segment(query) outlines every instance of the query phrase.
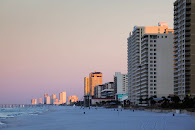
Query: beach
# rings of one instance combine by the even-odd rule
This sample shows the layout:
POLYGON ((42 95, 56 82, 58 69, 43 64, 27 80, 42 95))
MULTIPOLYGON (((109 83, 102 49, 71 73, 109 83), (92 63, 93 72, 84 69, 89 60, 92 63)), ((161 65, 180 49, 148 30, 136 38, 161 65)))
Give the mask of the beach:
POLYGON ((86 130, 90 129, 97 130, 103 130, 107 129, 118 130, 118 129, 125 130, 155 130, 195 130, 195 116, 192 116, 184 114, 175 114, 175 116, 172 116, 172 113, 160 113, 141 111, 136 111, 118 109, 92 108, 91 109, 78 107, 66 106, 56 106, 51 108, 52 110, 35 115, 28 115, 5 119, 3 122, 7 124, 1 129, 14 130, 51 130, 55 129, 68 130, 86 130))

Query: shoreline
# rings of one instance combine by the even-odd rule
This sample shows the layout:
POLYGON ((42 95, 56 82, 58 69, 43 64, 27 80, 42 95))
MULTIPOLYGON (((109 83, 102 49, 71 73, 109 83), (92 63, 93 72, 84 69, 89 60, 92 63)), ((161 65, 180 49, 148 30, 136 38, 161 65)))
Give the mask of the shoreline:
MULTIPOLYGON (((45 107, 45 110, 40 112, 35 112, 37 111, 33 112, 26 113, 23 115, 18 114, 20 115, 18 116, 8 116, 4 118, 1 119, 0 117, 0 129, 2 129, 9 128, 11 124, 13 124, 15 120, 19 120, 23 118, 27 118, 37 116, 43 115, 56 111, 56 109, 55 111, 56 106, 48 106, 50 107, 45 107)), ((38 106, 34 108, 39 108, 39 106, 38 106)))

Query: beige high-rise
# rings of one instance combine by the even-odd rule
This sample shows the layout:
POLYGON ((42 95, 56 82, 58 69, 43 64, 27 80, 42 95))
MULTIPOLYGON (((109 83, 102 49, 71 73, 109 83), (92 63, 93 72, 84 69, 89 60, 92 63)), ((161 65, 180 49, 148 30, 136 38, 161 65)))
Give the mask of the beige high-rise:
POLYGON ((55 103, 57 96, 56 98, 56 94, 52 94, 50 100, 51 100, 50 103, 53 104, 54 104, 54 101, 55 103))
MULTIPOLYGON (((171 40, 170 40, 173 30, 168 28, 168 24, 164 22, 159 22, 158 26, 135 26, 133 30, 127 40, 128 40, 128 97, 131 103, 138 104, 139 104, 139 99, 141 98, 143 99, 150 98, 150 96, 162 96, 161 92, 164 94, 163 96, 167 96, 168 94, 172 94, 173 90, 171 91, 167 91, 170 89, 166 89, 166 87, 161 87, 164 85, 162 81, 166 82, 159 73, 157 75, 157 71, 160 72, 162 70, 160 66, 162 62, 167 63, 169 64, 169 68, 164 71, 168 73, 169 69, 173 70, 172 65, 173 67, 172 63, 167 62, 170 60, 174 61, 173 60, 172 55, 173 50, 172 47, 173 46, 171 40), (168 60, 165 57, 161 56, 163 54, 162 52, 161 54, 162 48, 164 53, 169 54, 167 58, 168 60), (144 34, 147 38, 149 36, 145 42, 144 40, 144 34), (151 52, 153 56, 148 56, 151 52), (156 89, 160 90, 159 92, 154 89, 156 89), (165 58, 165 59, 161 60, 160 58, 165 58), (156 39, 152 38, 156 36, 156 39), (169 35, 168 37, 169 33, 171 33, 170 36, 169 35), (151 73, 148 71, 152 71, 151 73), (155 36, 152 35, 154 34, 155 36), (163 38, 166 37, 168 38, 163 38), (154 75, 149 75, 152 74, 154 75), (151 81, 152 83, 149 82, 151 81)), ((173 82, 173 77, 169 79, 168 86, 173 89, 173 83, 171 85, 170 81, 173 82)), ((171 77, 172 74, 168 75, 171 77)), ((165 73, 163 76, 166 75, 165 73)))
POLYGON ((182 100, 186 95, 190 94, 191 96, 195 96, 195 0, 176 0, 174 3, 174 94, 179 96, 182 100))
POLYGON ((89 77, 85 77, 84 80, 84 95, 89 95, 90 94, 89 81, 89 77))
POLYGON ((94 90, 95 86, 100 85, 102 85, 102 73, 100 72, 98 72, 94 71, 96 72, 91 72, 89 75, 89 83, 90 95, 93 96, 94 94, 94 90))
POLYGON ((61 92, 59 95, 60 99, 59 100, 59 104, 63 104, 66 103, 66 92, 61 92))

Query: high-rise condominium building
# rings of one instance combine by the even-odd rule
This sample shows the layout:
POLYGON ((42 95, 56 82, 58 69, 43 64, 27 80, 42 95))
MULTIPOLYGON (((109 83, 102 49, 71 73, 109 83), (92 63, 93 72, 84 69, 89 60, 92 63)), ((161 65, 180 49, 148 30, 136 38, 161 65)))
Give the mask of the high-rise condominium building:
POLYGON ((59 103, 62 104, 66 103, 66 92, 61 92, 59 95, 60 98, 59 103))
POLYGON ((46 92, 44 95, 44 104, 47 104, 47 100, 48 94, 46 92))
POLYGON ((136 83, 137 89, 136 87, 135 91, 138 95, 135 97, 145 99, 154 96, 161 97, 165 96, 166 97, 173 94, 173 32, 170 31, 170 33, 159 34, 157 33, 149 34, 145 34, 142 36, 141 47, 141 67, 140 65, 137 72, 137 76, 141 79, 136 83))
MULTIPOLYGON (((140 98, 148 98, 150 95, 148 92, 150 93, 150 88, 156 89, 162 86, 160 80, 164 80, 162 76, 156 72, 155 71, 156 75, 152 75, 149 74, 155 72, 151 70, 160 71, 160 60, 162 60, 167 63, 171 63, 168 61, 173 60, 172 57, 171 53, 173 50, 168 53, 169 54, 167 58, 170 60, 160 59, 162 58, 166 58, 161 56, 159 55, 163 53, 161 51, 167 52, 169 50, 165 50, 169 47, 172 49, 171 43, 174 42, 169 40, 171 37, 173 30, 169 29, 167 23, 161 22, 159 22, 158 26, 135 26, 128 39, 128 96, 130 100, 130 102, 137 104, 139 103, 140 98), (149 36, 148 41, 142 41, 144 35, 147 37, 145 34, 155 34, 155 38, 157 38, 158 39, 153 39, 154 35, 151 35, 151 40, 150 42, 150 35, 149 36), (160 34, 162 34, 163 38, 166 36, 168 38, 166 39, 160 39, 160 34), (171 33, 170 36, 164 34, 166 33, 171 33), (149 56, 150 54, 151 53, 157 56, 149 56), (149 83, 153 80, 156 83, 149 83), (153 76, 151 80, 148 76, 153 76), (159 49, 159 46, 161 46, 164 48, 159 49), (140 76, 140 71, 141 69, 141 73, 144 72, 142 76, 142 73, 140 76), (150 61, 154 62, 152 63, 150 67, 150 61), (152 42, 153 47, 151 46, 151 42, 152 42), (153 68, 149 68, 153 66, 153 68), (154 65, 156 65, 155 69, 154 65), (169 42, 167 43, 164 42, 169 42), (149 58, 154 58, 152 59, 149 58), (154 85, 152 86, 149 85, 154 85), (153 86, 155 85, 156 87, 153 86)), ((166 88, 162 88, 164 92, 165 96, 170 93, 172 93, 166 90, 166 88)), ((156 91, 152 90, 153 94, 151 92, 151 96, 152 95, 156 95, 159 93, 156 91)), ((166 68, 163 73, 166 72, 171 71, 170 66, 167 70, 166 68)), ((170 78, 173 82, 173 76, 172 79, 170 78)), ((172 66, 172 64, 169 65, 172 66)))
POLYGON ((89 81, 89 77, 85 77, 84 80, 84 95, 89 95, 90 94, 89 81))
POLYGON ((93 96, 94 94, 94 90, 95 86, 100 85, 102 85, 102 73, 100 72, 98 72, 94 71, 96 72, 91 72, 89 75, 89 83, 90 95, 93 96))
POLYGON ((50 103, 53 104, 54 104, 55 101, 56 103, 56 97, 57 99, 56 94, 52 94, 50 99, 50 103))
POLYGON ((32 105, 36 105, 37 103, 37 99, 32 99, 31 102, 32 105))
POLYGON ((121 74, 121 72, 115 72, 114 79, 114 87, 115 93, 120 94, 127 94, 128 92, 128 78, 127 74, 121 74))
POLYGON ((53 104, 59 104, 58 99, 59 98, 55 98, 53 102, 53 104))
POLYGON ((35 100, 33 99, 31 99, 31 104, 34 105, 35 104, 35 100))
POLYGON ((174 94, 179 96, 182 99, 187 95, 195 96, 195 0, 176 0, 174 3, 174 94))
POLYGON ((47 96, 46 99, 46 103, 44 104, 50 104, 50 96, 47 96))

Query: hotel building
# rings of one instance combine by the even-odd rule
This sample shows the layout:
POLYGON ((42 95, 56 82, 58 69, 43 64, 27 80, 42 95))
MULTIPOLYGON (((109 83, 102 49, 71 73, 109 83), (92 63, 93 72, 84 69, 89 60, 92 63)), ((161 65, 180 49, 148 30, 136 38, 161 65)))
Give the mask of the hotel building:
POLYGON ((48 104, 46 103, 47 101, 48 94, 46 92, 44 95, 44 104, 48 104))
POLYGON ((52 94, 50 99, 50 103, 53 104, 54 104, 55 101, 56 103, 56 97, 57 99, 56 94, 52 94))
POLYGON ((127 94, 128 92, 128 78, 127 74, 121 74, 121 72, 115 72, 114 79, 114 87, 115 93, 122 94, 127 94))
POLYGON ((174 94, 179 96, 182 99, 187 95, 195 96, 195 0, 176 0, 174 3, 174 94))
POLYGON ((101 93, 104 88, 105 85, 97 85, 96 87, 95 85, 94 92, 94 97, 97 98, 101 98, 101 93))
POLYGON ((44 95, 44 104, 50 104, 50 98, 46 92, 44 95))
POLYGON ((93 96, 94 94, 94 90, 95 86, 100 85, 102 85, 102 73, 100 72, 98 72, 94 71, 96 72, 91 72, 89 75, 89 83, 90 95, 93 96))
POLYGON ((66 103, 66 92, 61 92, 59 95, 60 99, 59 97, 59 104, 63 104, 66 103))
POLYGON ((31 102, 32 105, 36 105, 37 103, 37 99, 32 99, 31 102))
POLYGON ((154 96, 160 97, 164 96, 166 97, 172 94, 173 94, 173 34, 171 31, 170 33, 158 34, 145 34, 142 36, 141 47, 141 65, 138 70, 138 74, 137 76, 141 78, 137 84, 136 83, 137 88, 135 90, 138 94, 137 98, 139 99, 140 98, 145 99, 154 96))
POLYGON ((127 97, 128 95, 128 78, 127 74, 121 74, 121 72, 115 72, 114 79, 114 90, 116 97, 116 99, 119 99, 121 96, 121 98, 125 96, 127 97))
POLYGON ((112 82, 108 82, 102 85, 99 85, 95 86, 94 91, 94 98, 107 98, 114 97, 114 83, 112 82))
POLYGON ((135 26, 128 39, 128 96, 131 103, 138 104, 140 99, 148 98, 152 96, 156 95, 157 97, 166 96, 173 93, 173 74, 170 73, 173 72, 173 38, 172 34, 174 30, 168 29, 167 23, 159 22, 158 26, 135 26), (164 77, 168 75, 164 73, 168 73, 169 79, 164 77), (167 67, 167 70, 161 63, 167 67), (167 89, 168 86, 171 89, 167 89), (166 70, 160 68, 162 67, 166 70), (166 84, 164 82, 169 82, 166 84), (163 86, 168 85, 167 87, 163 86))
POLYGON ((90 94, 89 81, 89 77, 84 77, 84 95, 89 95, 90 94))

